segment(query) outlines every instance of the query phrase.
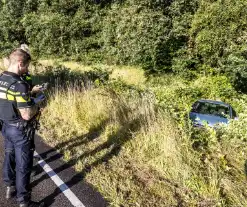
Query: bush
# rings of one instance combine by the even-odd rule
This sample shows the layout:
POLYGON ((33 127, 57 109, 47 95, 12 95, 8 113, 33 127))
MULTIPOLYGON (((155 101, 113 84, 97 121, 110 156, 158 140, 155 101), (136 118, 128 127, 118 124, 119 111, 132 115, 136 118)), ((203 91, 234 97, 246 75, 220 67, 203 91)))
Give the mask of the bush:
POLYGON ((169 38, 169 29, 171 25, 170 19, 159 11, 155 11, 136 5, 122 7, 114 6, 107 14, 103 22, 102 40, 103 44, 103 49, 109 62, 113 62, 123 64, 140 64, 145 68, 151 70, 159 70, 170 69, 171 63, 171 59, 169 53, 169 49, 167 45, 169 38))
POLYGON ((69 55, 68 47, 70 40, 69 27, 69 18, 59 13, 39 14, 32 13, 27 15, 23 18, 22 22, 25 28, 25 33, 28 40, 32 46, 32 50, 33 54, 37 56, 41 54, 42 56, 53 55, 69 55))
POLYGON ((66 89, 69 87, 75 88, 80 91, 86 89, 91 89, 95 87, 98 87, 107 83, 108 83, 109 77, 111 73, 111 71, 106 69, 103 69, 99 67, 94 67, 93 70, 83 72, 83 73, 78 71, 74 71, 64 66, 60 65, 54 66, 56 67, 50 66, 45 67, 41 66, 43 71, 42 73, 37 73, 37 69, 38 71, 40 66, 38 63, 35 67, 33 81, 38 83, 43 82, 48 82, 52 88, 58 87, 61 89, 66 89))
POLYGON ((201 1, 198 11, 196 12, 192 22, 192 26, 190 31, 191 37, 193 41, 193 51, 195 55, 203 61, 203 63, 210 65, 212 67, 220 67, 222 63, 230 54, 236 50, 241 50, 242 45, 246 44, 244 38, 240 38, 245 36, 246 30, 246 25, 245 20, 247 16, 246 11, 247 5, 246 1, 242 0, 234 2, 230 0, 224 1, 201 1))
POLYGON ((232 84, 238 92, 240 92, 247 93, 247 58, 240 54, 232 54, 234 55, 229 55, 225 63, 224 70, 228 75, 230 79, 232 84))

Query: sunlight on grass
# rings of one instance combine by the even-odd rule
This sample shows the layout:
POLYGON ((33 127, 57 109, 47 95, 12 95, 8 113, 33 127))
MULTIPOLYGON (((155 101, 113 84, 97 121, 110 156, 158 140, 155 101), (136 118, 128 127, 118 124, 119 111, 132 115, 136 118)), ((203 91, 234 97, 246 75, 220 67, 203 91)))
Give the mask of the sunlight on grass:
POLYGON ((65 62, 61 62, 61 64, 68 68, 70 68, 72 70, 83 71, 87 71, 92 70, 92 67, 91 66, 83 65, 77 62, 67 61, 65 62))
POLYGON ((44 66, 54 66, 56 62, 57 63, 59 61, 52 59, 41 59, 37 61, 44 66))
POLYGON ((69 165, 85 175, 85 181, 93 185, 108 201, 111 207, 130 207, 134 206, 155 207, 161 207, 179 206, 192 207, 205 206, 209 207, 222 206, 247 206, 246 176, 243 171, 247 169, 246 159, 247 149, 245 145, 247 118, 246 95, 237 95, 225 76, 208 77, 204 76, 189 82, 176 75, 166 75, 146 78, 144 72, 139 68, 127 66, 118 66, 96 65, 86 66, 73 62, 64 62, 57 60, 40 60, 41 64, 31 65, 30 69, 33 73, 33 78, 40 81, 48 77, 53 83, 48 92, 48 104, 43 112, 39 134, 52 146, 64 154, 64 159, 69 165), (186 120, 187 115, 193 102, 201 97, 212 99, 218 97, 234 105, 240 112, 238 121, 231 121, 228 128, 219 129, 219 133, 212 129, 198 131, 193 129, 186 120), (99 70, 110 72, 110 82, 107 78, 100 84, 99 80, 90 82, 89 88, 79 81, 85 77, 79 75, 86 71, 91 71, 91 77, 99 70), (74 84, 76 76, 79 84, 74 84), (50 71, 55 66, 54 74, 50 71))
POLYGON ((94 68, 100 68, 104 70, 111 71, 113 72, 110 76, 111 79, 120 79, 126 83, 127 84, 138 85, 142 85, 145 83, 146 79, 144 70, 140 68, 128 66, 112 66, 100 64, 96 64, 91 66, 80 64, 82 63, 72 61, 52 60, 39 60, 38 62, 42 64, 44 66, 51 66, 62 65, 74 71, 82 71, 80 72, 94 70, 94 68))
MULTIPOLYGON (((75 87, 68 85, 62 89, 55 85, 49 92, 49 98, 48 105, 43 114, 40 133, 48 143, 63 152, 65 160, 78 171, 85 175, 85 180, 94 186, 109 202, 110 206, 119 207, 146 206, 144 207, 177 206, 193 207, 204 206, 210 207, 221 206, 247 206, 245 184, 245 176, 243 172, 247 151, 241 139, 247 136, 246 126, 247 122, 247 117, 242 115, 239 121, 230 123, 229 130, 223 128, 219 136, 213 129, 194 131, 185 119, 192 102, 200 96, 212 97, 221 95, 231 101, 231 96, 227 96, 226 92, 230 94, 235 93, 231 87, 225 90, 226 79, 220 76, 212 78, 203 77, 203 86, 196 80, 189 83, 179 77, 170 75, 159 77, 152 77, 145 83, 144 73, 140 72, 140 68, 105 66, 109 69, 113 68, 111 79, 120 79, 131 85, 135 84, 136 88, 123 86, 120 81, 117 85, 108 84, 88 89, 75 87), (210 82, 217 82, 216 89, 210 82), (141 91, 137 86, 142 86, 141 91), (205 91, 205 87, 211 89, 205 91)), ((243 95, 239 100, 234 100, 236 104, 247 112, 246 103, 247 98, 243 95)))
POLYGON ((119 78, 121 79, 128 84, 139 85, 144 84, 144 83, 146 80, 144 73, 144 72, 145 71, 140 68, 135 67, 121 66, 123 67, 118 67, 114 68, 113 72, 111 76, 111 78, 115 78, 115 79, 119 78))

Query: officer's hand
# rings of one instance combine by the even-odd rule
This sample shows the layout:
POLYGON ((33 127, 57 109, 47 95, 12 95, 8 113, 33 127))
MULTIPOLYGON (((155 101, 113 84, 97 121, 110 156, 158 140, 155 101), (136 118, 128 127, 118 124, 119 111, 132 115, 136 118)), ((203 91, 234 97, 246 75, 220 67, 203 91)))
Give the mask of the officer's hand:
POLYGON ((40 108, 44 109, 47 105, 47 101, 46 96, 42 93, 38 94, 38 95, 34 100, 34 101, 40 108))
POLYGON ((35 85, 32 89, 31 93, 34 94, 40 92, 42 90, 42 86, 40 85, 35 85))
POLYGON ((45 101, 46 98, 44 94, 43 93, 39 93, 41 94, 38 94, 36 98, 33 98, 34 103, 38 105, 39 104, 40 104, 45 101))

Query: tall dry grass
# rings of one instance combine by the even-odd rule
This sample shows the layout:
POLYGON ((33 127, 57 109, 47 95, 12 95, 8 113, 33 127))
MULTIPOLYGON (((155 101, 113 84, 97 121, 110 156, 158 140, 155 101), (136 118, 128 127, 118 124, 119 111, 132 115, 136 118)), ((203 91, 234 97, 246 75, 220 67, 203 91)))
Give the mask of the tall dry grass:
MULTIPOLYGON (((179 113, 179 109, 188 105, 193 100, 187 94, 193 93, 193 82, 188 89, 185 80, 175 85, 175 81, 180 81, 176 76, 173 80, 170 76, 163 79, 164 83, 157 85, 159 91, 155 95, 151 92, 143 91, 127 90, 123 88, 117 89, 111 84, 88 90, 80 89, 70 86, 62 89, 57 87, 50 91, 48 105, 43 114, 41 135, 53 146, 63 152, 65 161, 69 162, 68 166, 74 167, 85 176, 85 180, 94 185, 109 202, 110 206, 158 206, 247 206, 246 197, 244 168, 246 151, 242 139, 247 133, 242 129, 245 125, 245 117, 227 129, 220 131, 221 135, 210 129, 198 133, 185 124, 178 123, 175 113, 179 113), (183 96, 183 89, 187 93, 183 96), (162 99, 164 93, 166 97, 162 99), (170 109, 174 106, 174 111, 170 109)), ((195 82, 197 89, 201 86, 195 82)))
POLYGON ((201 176, 200 157, 191 149, 192 143, 188 136, 182 133, 168 114, 164 113, 156 108, 155 99, 152 94, 132 95, 117 94, 114 90, 102 88, 82 92, 72 88, 63 91, 55 90, 50 96, 49 103, 43 115, 42 123, 43 129, 42 134, 51 145, 59 147, 64 152, 66 160, 86 175, 86 180, 96 186, 99 190, 110 202, 112 206, 176 206, 179 202, 186 206, 195 206, 202 201, 214 204, 218 193, 216 187, 217 177, 213 177, 210 184, 201 176), (131 199, 126 199, 126 190, 131 199))

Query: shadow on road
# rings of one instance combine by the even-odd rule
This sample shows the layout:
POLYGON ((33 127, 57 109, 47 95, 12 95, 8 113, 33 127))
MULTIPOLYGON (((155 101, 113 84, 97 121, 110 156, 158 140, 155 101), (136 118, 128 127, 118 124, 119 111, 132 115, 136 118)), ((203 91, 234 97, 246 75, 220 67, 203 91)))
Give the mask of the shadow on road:
MULTIPOLYGON (((102 200, 100 206, 107 206, 107 202, 102 198, 94 187, 84 181, 85 175, 91 171, 91 169, 103 163, 106 163, 120 152, 123 144, 129 141, 132 137, 132 132, 139 130, 141 117, 131 120, 122 116, 123 123, 121 123, 122 127, 117 131, 109 136, 106 142, 96 147, 92 151, 87 151, 80 155, 66 162, 62 162, 60 166, 55 167, 54 172, 58 174, 69 168, 73 168, 78 161, 86 158, 95 156, 98 153, 104 151, 103 156, 84 167, 81 172, 72 176, 65 184, 70 188, 81 182, 89 195, 97 194, 102 200)), ((67 68, 61 67, 56 70, 51 68, 47 68, 45 74, 33 78, 37 82, 50 82, 54 89, 66 88, 69 85, 63 84, 68 82, 77 84, 72 86, 81 88, 83 90, 89 89, 92 82, 100 77, 104 77, 101 81, 103 82, 108 79, 108 75, 101 71, 81 74, 71 73, 67 68)), ((98 127, 90 129, 88 133, 61 143, 53 148, 50 148, 46 151, 39 154, 44 159, 46 163, 53 163, 63 157, 63 151, 73 151, 76 147, 85 145, 90 142, 98 138, 105 129, 108 120, 104 120, 98 127), (61 153, 57 153, 58 150, 61 153)), ((61 192, 58 186, 52 194, 42 199, 41 202, 43 202, 48 206, 52 205, 56 198, 61 192)), ((43 174, 31 183, 31 187, 33 188, 43 181, 50 178, 47 174, 43 174)), ((38 175, 43 172, 42 168, 37 164, 34 168, 34 175, 38 175)), ((121 107, 119 113, 125 117, 125 107, 121 107)))
MULTIPOLYGON (((88 165, 79 173, 78 173, 71 178, 65 184, 70 188, 78 183, 83 181, 85 175, 91 171, 91 169, 103 163, 106 163, 115 156, 118 155, 121 149, 122 145, 128 141, 132 138, 132 133, 136 131, 140 128, 140 124, 139 119, 135 119, 128 123, 127 123, 116 132, 108 137, 107 141, 94 149, 90 151, 86 152, 75 158, 70 160, 66 163, 64 163, 53 170, 57 174, 58 174, 65 170, 69 168, 73 168, 78 160, 85 159, 88 157, 94 156, 97 153, 103 150, 106 150, 106 153, 100 158, 96 160, 92 163, 88 165)), ((62 151, 66 149, 67 150, 71 150, 75 147, 85 144, 99 137, 101 132, 103 131, 107 121, 104 121, 98 128, 93 129, 87 134, 76 138, 69 141, 63 142, 56 146, 57 149, 62 151)), ((57 187, 52 194, 42 199, 41 203, 44 202, 49 207, 54 201, 56 196, 58 196, 62 191, 57 187)), ((47 157, 49 153, 56 151, 55 149, 51 149, 41 154, 42 157, 47 163, 52 162, 62 157, 62 154, 56 154, 50 157, 47 157)), ((44 174, 36 180, 31 183, 31 187, 34 187, 44 180, 49 178, 48 174, 44 174)), ((84 184, 86 185, 87 190, 91 191, 89 195, 96 192, 96 190, 91 190, 95 188, 88 184, 84 184)), ((100 206, 107 206, 106 201, 105 203, 100 206)), ((39 174, 42 170, 38 172, 39 174)))

